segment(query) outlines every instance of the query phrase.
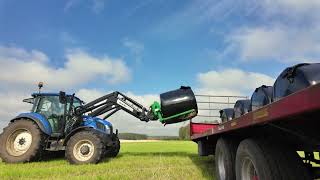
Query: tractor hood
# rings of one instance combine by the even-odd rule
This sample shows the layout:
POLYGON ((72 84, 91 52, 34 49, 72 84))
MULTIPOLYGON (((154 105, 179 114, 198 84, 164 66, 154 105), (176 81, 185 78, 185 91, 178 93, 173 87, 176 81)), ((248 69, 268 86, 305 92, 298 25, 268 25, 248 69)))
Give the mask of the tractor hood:
POLYGON ((83 121, 84 119, 83 126, 85 126, 90 127, 108 134, 112 134, 113 132, 113 128, 112 124, 108 121, 97 117, 85 116, 83 116, 83 121))

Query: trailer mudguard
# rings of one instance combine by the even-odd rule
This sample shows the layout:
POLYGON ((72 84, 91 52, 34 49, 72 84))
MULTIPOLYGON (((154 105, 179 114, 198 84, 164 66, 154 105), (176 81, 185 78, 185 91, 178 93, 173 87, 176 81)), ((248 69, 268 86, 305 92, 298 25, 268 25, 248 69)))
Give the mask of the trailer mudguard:
POLYGON ((11 122, 15 122, 13 121, 19 120, 24 118, 25 119, 29 119, 35 122, 44 133, 50 136, 52 132, 52 130, 50 124, 46 118, 40 114, 31 112, 33 113, 22 113, 20 114, 10 121, 11 122))

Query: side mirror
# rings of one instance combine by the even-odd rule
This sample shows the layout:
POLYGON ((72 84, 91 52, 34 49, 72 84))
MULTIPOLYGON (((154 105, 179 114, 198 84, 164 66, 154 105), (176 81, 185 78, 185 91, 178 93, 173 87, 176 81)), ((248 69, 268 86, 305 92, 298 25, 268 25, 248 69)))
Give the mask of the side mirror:
POLYGON ((65 92, 61 91, 59 93, 59 100, 61 104, 66 104, 67 102, 67 97, 65 92))
POLYGON ((23 102, 30 103, 30 104, 34 104, 34 98, 27 98, 29 99, 24 99, 23 102))

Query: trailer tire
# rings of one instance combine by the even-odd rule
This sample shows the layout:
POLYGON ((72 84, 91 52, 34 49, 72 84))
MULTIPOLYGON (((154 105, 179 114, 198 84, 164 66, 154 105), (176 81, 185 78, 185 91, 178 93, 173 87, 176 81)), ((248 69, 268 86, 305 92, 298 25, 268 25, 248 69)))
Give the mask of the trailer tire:
POLYGON ((312 179, 307 169, 304 165, 302 160, 295 151, 290 148, 282 143, 272 142, 271 140, 259 139, 246 139, 241 142, 237 150, 236 159, 236 179, 239 180, 253 179, 266 180, 288 180, 286 179, 295 180, 307 180, 312 179))
POLYGON ((67 143, 65 154, 66 158, 69 162, 71 164, 95 164, 101 161, 104 157, 105 151, 105 147, 103 141, 103 140, 99 134, 95 132, 91 131, 80 131, 75 134, 71 137, 67 143))
POLYGON ((235 166, 234 168, 235 162, 236 154, 238 143, 238 141, 231 138, 220 138, 217 142, 215 150, 215 166, 216 164, 215 172, 217 180, 234 180, 236 176, 235 173, 235 166))
POLYGON ((26 119, 21 119, 15 121, 11 123, 5 128, 0 136, 0 156, 3 161, 9 163, 21 163, 33 161, 41 160, 44 150, 45 140, 46 136, 40 129, 38 125, 34 122, 30 120, 26 119))

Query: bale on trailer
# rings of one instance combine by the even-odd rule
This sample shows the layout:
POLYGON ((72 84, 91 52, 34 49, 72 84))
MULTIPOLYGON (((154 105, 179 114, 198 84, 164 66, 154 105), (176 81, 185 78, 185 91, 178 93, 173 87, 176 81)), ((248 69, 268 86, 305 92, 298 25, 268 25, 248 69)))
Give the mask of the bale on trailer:
POLYGON ((245 114, 251 111, 251 101, 249 100, 240 100, 236 101, 236 102, 234 106, 234 118, 236 118, 240 117, 240 116, 245 114))
POLYGON ((227 109, 220 110, 220 117, 222 122, 226 122, 233 119, 234 113, 234 109, 232 108, 225 108, 227 109))
POLYGON ((251 97, 251 110, 253 111, 262 107, 266 105, 271 103, 272 101, 273 87, 271 86, 262 85, 261 87, 256 88, 254 92, 251 97))
POLYGON ((318 84, 320 81, 320 63, 314 63, 312 64, 305 63, 301 64, 298 64, 294 66, 286 68, 279 76, 275 82, 273 88, 273 101, 277 101, 282 98, 312 85, 318 84))

